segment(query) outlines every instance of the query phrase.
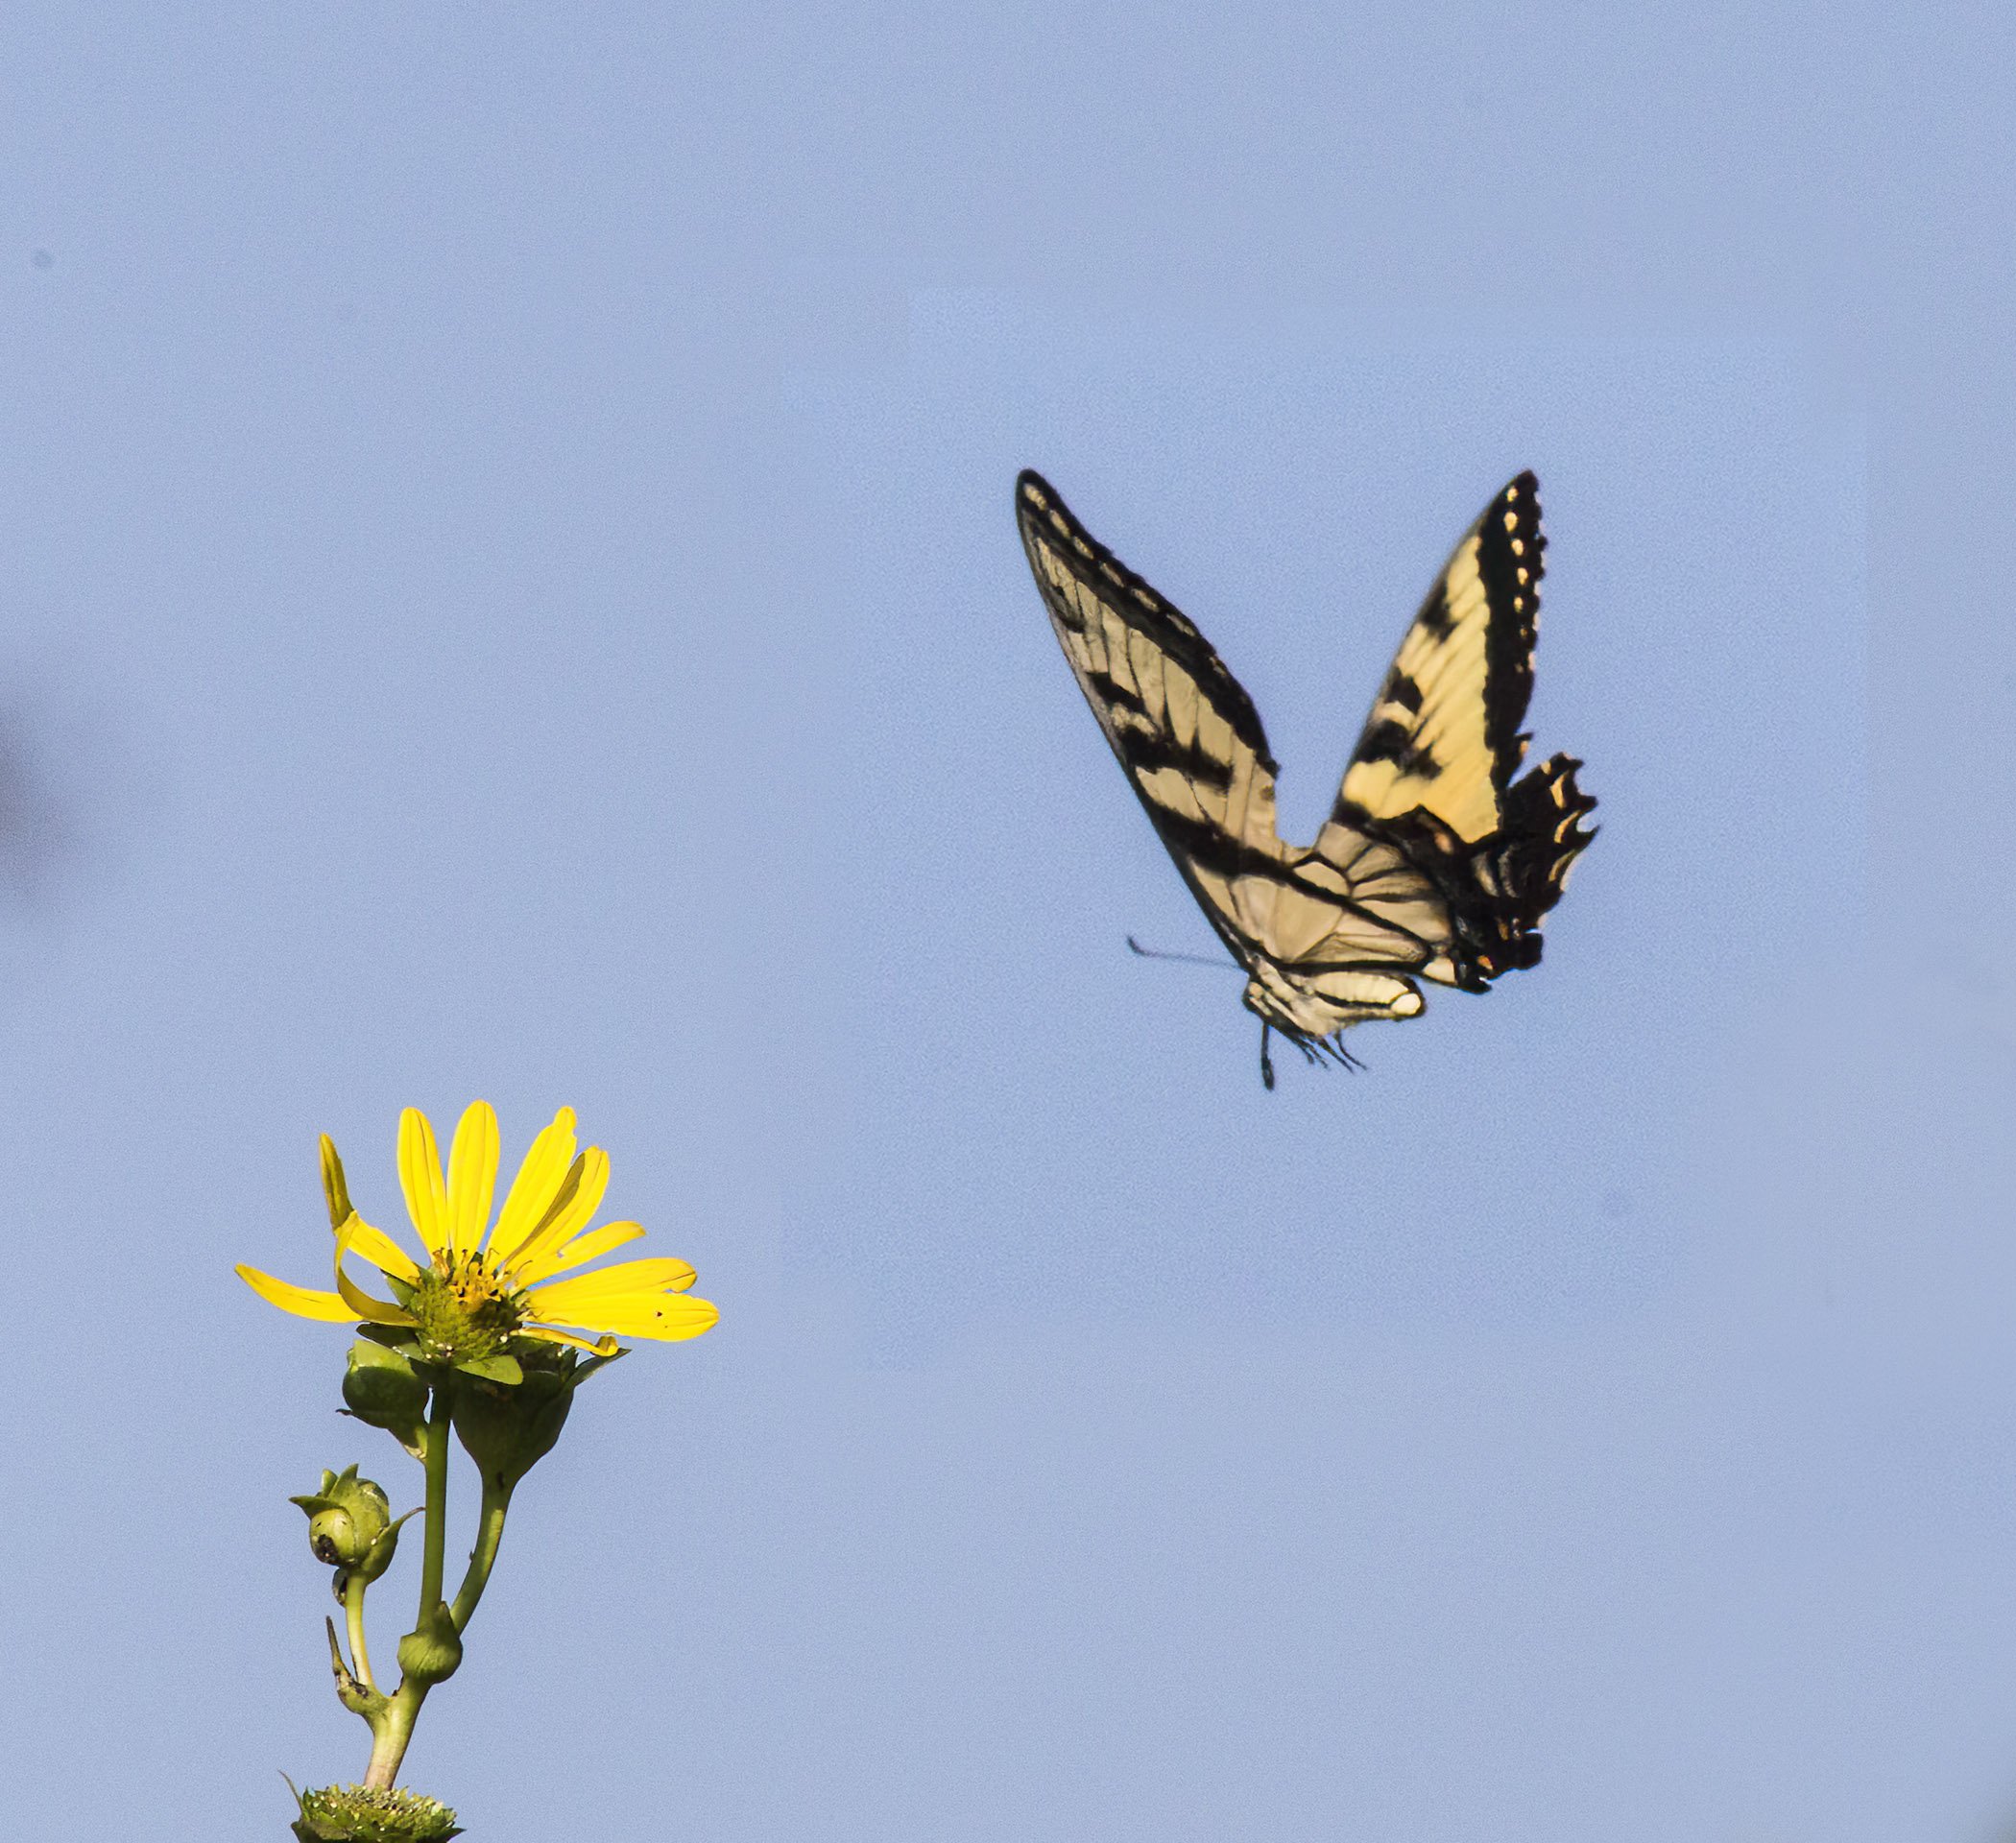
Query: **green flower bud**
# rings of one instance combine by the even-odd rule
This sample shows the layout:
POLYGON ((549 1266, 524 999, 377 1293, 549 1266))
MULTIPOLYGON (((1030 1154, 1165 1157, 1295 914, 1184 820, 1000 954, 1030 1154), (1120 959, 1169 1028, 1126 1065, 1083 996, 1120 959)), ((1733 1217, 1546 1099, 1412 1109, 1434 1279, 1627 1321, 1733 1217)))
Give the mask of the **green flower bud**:
POLYGON ((311 1547, 319 1559, 330 1565, 367 1571, 366 1578, 373 1578, 390 1560, 389 1548, 382 1560, 375 1560, 382 1538, 394 1529, 385 1492, 372 1480, 358 1478, 354 1464, 339 1474, 324 1471, 320 1493, 289 1498, 308 1515, 311 1547))
POLYGON ((371 1425, 391 1431, 409 1451, 420 1457, 424 1449, 424 1416, 429 1389, 403 1352, 362 1337, 351 1346, 342 1389, 348 1413, 371 1425))
POLYGON ((465 1365, 452 1402, 453 1424, 459 1439, 493 1490, 507 1492, 555 1446, 570 1410, 574 1388, 612 1357, 592 1357, 583 1362, 577 1350, 525 1340, 516 1348, 521 1378, 514 1383, 474 1374, 465 1365))
POLYGON ((446 1679, 460 1666, 464 1648, 446 1602, 438 1600, 430 1611, 422 1616, 419 1627, 401 1639, 396 1651, 401 1670, 406 1678, 429 1687, 446 1679))
POLYGON ((339 1504, 331 1504, 311 1515, 309 1528, 311 1547, 319 1559, 328 1564, 341 1565, 360 1560, 368 1547, 348 1509, 339 1504))

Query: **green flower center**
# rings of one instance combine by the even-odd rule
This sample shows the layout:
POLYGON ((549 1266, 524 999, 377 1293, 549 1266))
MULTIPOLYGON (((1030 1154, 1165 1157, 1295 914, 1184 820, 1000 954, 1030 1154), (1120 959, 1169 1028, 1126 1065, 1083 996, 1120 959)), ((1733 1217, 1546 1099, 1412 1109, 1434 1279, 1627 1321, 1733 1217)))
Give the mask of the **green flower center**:
POLYGON ((296 1794, 301 1814, 292 1827, 302 1843, 444 1843, 460 1833, 453 1810, 435 1800, 404 1789, 375 1790, 350 1785, 321 1788, 296 1794))
POLYGON ((476 1360, 502 1352, 527 1317, 520 1295, 490 1268, 480 1251, 452 1256, 444 1251, 436 1254, 431 1270, 422 1270, 414 1283, 407 1306, 415 1320, 425 1357, 451 1365, 476 1360))

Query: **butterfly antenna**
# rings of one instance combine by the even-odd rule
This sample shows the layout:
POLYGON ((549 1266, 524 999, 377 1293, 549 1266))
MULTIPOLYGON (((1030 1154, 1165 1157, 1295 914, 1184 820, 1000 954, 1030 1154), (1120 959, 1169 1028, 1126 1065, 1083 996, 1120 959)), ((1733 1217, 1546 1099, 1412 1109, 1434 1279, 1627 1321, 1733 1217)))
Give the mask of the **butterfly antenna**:
MULTIPOLYGON (((1275 1087, 1275 1072, 1269 1051, 1270 1024, 1263 1018, 1260 1044, 1260 1068, 1264 1089, 1271 1092, 1275 1087)), ((1134 945, 1130 936, 1130 945, 1134 945)))
POLYGON ((1239 971, 1238 968, 1232 963, 1208 956, 1148 948, 1140 945, 1130 933, 1125 938, 1130 950, 1138 956, 1192 964, 1239 971))

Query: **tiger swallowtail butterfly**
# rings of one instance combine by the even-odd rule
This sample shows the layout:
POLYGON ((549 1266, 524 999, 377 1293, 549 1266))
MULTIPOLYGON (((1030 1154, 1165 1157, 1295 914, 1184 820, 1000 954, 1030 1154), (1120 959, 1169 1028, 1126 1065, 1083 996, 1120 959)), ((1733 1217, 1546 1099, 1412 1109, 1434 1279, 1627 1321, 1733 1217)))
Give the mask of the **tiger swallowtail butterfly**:
POLYGON ((1558 901, 1573 861, 1595 834, 1580 824, 1596 802, 1575 784, 1579 760, 1560 754, 1516 779, 1529 737, 1519 730, 1530 699, 1544 543, 1535 476, 1523 472, 1500 492, 1457 545, 1407 632, 1376 697, 1328 820, 1311 848, 1289 847, 1276 832, 1276 766, 1252 700, 1192 623, 1092 537, 1041 475, 1025 470, 1016 484, 1020 538, 1060 643, 1101 729, 1205 916, 1248 977, 1242 1002, 1262 1020, 1261 1077, 1275 1085, 1267 1036, 1277 1031, 1309 1059, 1356 1065, 1339 1033, 1369 1018, 1411 1018, 1425 1008, 1417 978, 1472 992, 1541 960, 1540 920, 1558 901))

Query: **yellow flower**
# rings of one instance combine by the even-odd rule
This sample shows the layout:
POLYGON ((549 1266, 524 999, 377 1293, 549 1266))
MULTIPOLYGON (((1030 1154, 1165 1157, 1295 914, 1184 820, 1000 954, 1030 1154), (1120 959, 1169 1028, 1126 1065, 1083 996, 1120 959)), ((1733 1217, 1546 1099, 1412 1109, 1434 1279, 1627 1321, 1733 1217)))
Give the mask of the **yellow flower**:
POLYGON ((588 1227, 608 1186, 609 1160, 598 1147, 576 1152, 575 1115, 564 1108, 532 1143, 492 1226, 489 1226, 500 1151, 495 1114, 485 1101, 470 1105, 456 1128, 444 1180, 432 1128, 422 1113, 410 1108, 401 1116, 397 1162, 408 1209, 428 1259, 423 1267, 351 1208, 340 1159, 326 1135, 321 1140, 323 1177, 335 1241, 335 1292, 300 1288, 242 1263, 235 1271, 263 1298, 290 1313, 315 1320, 410 1328, 428 1360, 462 1363, 498 1353, 516 1335, 612 1353, 620 1336, 680 1341, 708 1331, 719 1315, 713 1304, 685 1294, 697 1277, 688 1263, 669 1257, 638 1259, 560 1278, 646 1233, 634 1221, 588 1227), (380 1270, 396 1303, 368 1296, 345 1272, 345 1258, 353 1253, 380 1270))

